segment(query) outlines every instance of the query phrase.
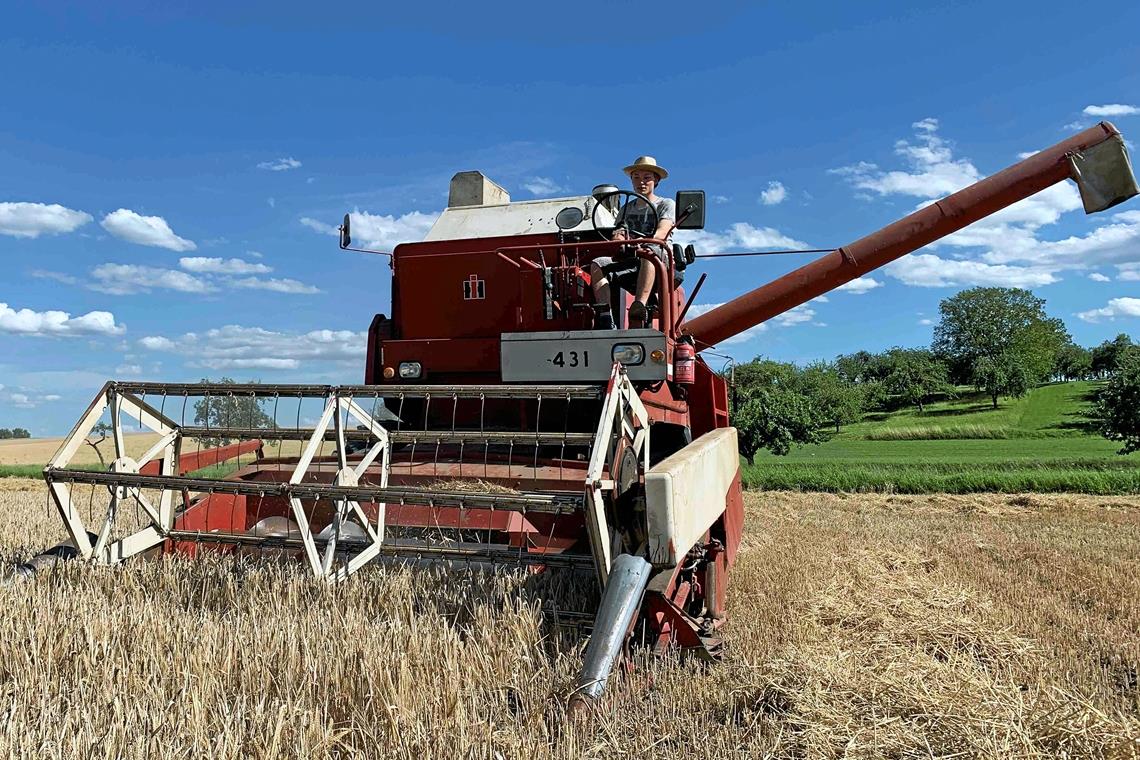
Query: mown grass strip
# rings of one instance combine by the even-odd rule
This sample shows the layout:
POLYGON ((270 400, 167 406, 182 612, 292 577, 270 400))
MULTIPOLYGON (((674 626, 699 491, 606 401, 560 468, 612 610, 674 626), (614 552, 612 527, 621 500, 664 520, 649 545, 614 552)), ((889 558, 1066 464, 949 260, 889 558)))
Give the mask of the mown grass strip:
POLYGON ((881 427, 870 431, 863 436, 863 440, 876 441, 921 440, 982 440, 1041 437, 1033 431, 1022 431, 1004 427, 995 427, 983 425, 970 425, 936 426, 881 427))
POLYGON ((1140 469, 1134 461, 1074 460, 1055 465, 1047 463, 1034 464, 1018 461, 960 464, 956 463, 880 464, 844 462, 765 462, 742 466, 742 480, 746 488, 761 490, 927 494, 931 493, 951 493, 956 494, 989 492, 1010 493, 1038 492, 1047 493, 1080 493, 1100 495, 1140 493, 1140 469))

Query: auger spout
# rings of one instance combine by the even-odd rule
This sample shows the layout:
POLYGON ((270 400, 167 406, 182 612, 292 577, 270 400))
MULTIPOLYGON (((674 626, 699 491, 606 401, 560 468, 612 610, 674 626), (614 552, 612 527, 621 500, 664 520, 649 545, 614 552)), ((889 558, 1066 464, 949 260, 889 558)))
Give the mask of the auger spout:
POLYGON ((572 710, 582 709, 587 702, 600 696, 612 671, 614 664, 624 645, 634 620, 641 606, 642 597, 649 582, 652 566, 643 558, 628 554, 621 554, 614 559, 596 619, 594 629, 584 655, 582 670, 576 682, 570 705, 572 710))
POLYGON ((969 225, 1065 179, 1073 179, 1078 185, 1086 213, 1101 212, 1138 194, 1137 185, 1122 136, 1111 123, 1103 122, 1009 167, 773 281, 683 323, 681 331, 695 338, 697 350, 710 347, 969 225))

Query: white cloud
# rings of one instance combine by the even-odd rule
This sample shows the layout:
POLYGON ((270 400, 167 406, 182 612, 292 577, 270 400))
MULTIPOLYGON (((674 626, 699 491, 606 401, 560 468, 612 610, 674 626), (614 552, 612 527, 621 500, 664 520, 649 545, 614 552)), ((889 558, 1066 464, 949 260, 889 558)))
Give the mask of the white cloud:
POLYGON ((934 324, 933 320, 929 318, 923 318, 919 320, 918 324, 922 326, 930 326, 934 324))
POLYGON ((787 196, 787 189, 780 181, 770 181, 766 189, 761 192, 760 201, 765 205, 776 205, 784 201, 787 196))
POLYGON ((882 286, 884 284, 868 276, 864 276, 853 280, 842 285, 836 288, 837 291, 842 291, 854 294, 863 294, 871 290, 882 286))
POLYGON ((1112 279, 1098 272, 1093 272, 1088 275, 1089 279, 1096 282, 1108 282, 1112 279))
POLYGON ((1117 104, 1107 104, 1103 105, 1090 105, 1085 107, 1082 113, 1089 116, 1098 117, 1114 117, 1135 115, 1140 114, 1140 108, 1131 105, 1117 104))
MULTIPOLYGON (((927 249, 952 248, 957 250, 951 258, 928 253, 912 254, 890 266, 886 272, 908 284, 926 286, 1004 285, 1030 287, 1059 281, 1061 272, 1140 260, 1140 211, 1131 210, 1117 213, 1087 233, 1058 240, 1040 239, 1041 230, 1082 209, 1079 193, 1073 184, 1065 181, 1010 206, 970 226, 931 244, 927 249)), ((896 143, 896 152, 908 166, 907 170, 886 171, 871 163, 863 162, 831 171, 846 178, 858 191, 870 191, 881 196, 901 195, 920 199, 917 208, 979 180, 983 175, 971 161, 955 157, 950 143, 939 136, 937 119, 927 119, 914 123, 915 137, 896 143)))
POLYGON ((677 230, 674 235, 675 241, 683 245, 692 244, 696 247, 698 254, 725 252, 744 249, 775 248, 782 249, 810 248, 809 244, 786 235, 771 227, 756 227, 744 222, 737 222, 721 233, 715 233, 704 230, 677 230))
POLYGON ((181 257, 178 264, 182 269, 196 273, 223 274, 237 275, 244 274, 257 274, 271 272, 272 268, 264 264, 249 262, 239 258, 226 259, 218 257, 181 257))
POLYGON ((1140 281, 1140 262, 1117 264, 1117 280, 1124 281, 1140 281))
POLYGON ((64 273, 47 270, 41 270, 37 269, 29 272, 30 276, 41 279, 47 279, 70 285, 80 285, 81 283, 77 277, 64 273))
POLYGON ((782 326, 791 326, 802 324, 810 323, 815 320, 816 312, 806 304, 801 304, 773 318, 773 321, 782 326))
POLYGON ((176 344, 168 338, 161 336, 147 336, 142 338, 138 341, 141 346, 147 349, 157 351, 172 351, 176 348, 176 344))
MULTIPOLYGON (((354 246, 389 251, 401 242, 421 242, 439 215, 413 211, 398 217, 390 215, 377 215, 357 210, 350 213, 351 232, 354 246)), ((309 217, 301 217, 300 222, 311 229, 324 234, 339 235, 337 227, 309 217)))
POLYGON ((882 171, 875 163, 863 162, 831 170, 835 174, 846 177, 858 189, 867 190, 882 196, 897 194, 929 199, 941 198, 981 179, 981 173, 966 159, 954 159, 951 145, 937 135, 938 123, 936 119, 928 118, 912 124, 916 132, 913 143, 902 139, 896 143, 895 152, 910 165, 910 171, 882 171))
POLYGON ((143 216, 129 209, 121 208, 105 216, 101 224, 108 232, 118 238, 142 245, 164 248, 179 252, 195 250, 197 246, 194 242, 177 236, 163 218, 158 216, 143 216))
POLYGON ((289 278, 266 278, 249 277, 228 281, 233 287, 249 289, 257 289, 290 294, 313 294, 322 292, 319 288, 289 278))
POLYGON ((1103 319, 1111 321, 1120 318, 1140 318, 1140 298, 1123 297, 1111 299, 1105 307, 1077 313, 1079 318, 1087 322, 1097 322, 1103 319))
POLYGON ((257 164, 257 168, 270 171, 286 171, 296 169, 302 166, 301 162, 292 157, 285 157, 263 162, 257 164))
POLYGON ((47 204, 23 202, 2 202, 0 206, 0 234, 21 238, 36 238, 42 234, 58 234, 69 233, 93 220, 92 216, 84 212, 70 209, 58 204, 47 204))
POLYGON ((296 369, 308 361, 317 366, 330 361, 357 364, 366 351, 366 332, 319 330, 301 334, 272 331, 262 328, 230 325, 201 333, 187 333, 174 339, 158 336, 149 336, 139 341, 140 345, 150 350, 172 352, 188 357, 192 366, 217 370, 232 369, 296 369))
POLYGON ((115 375, 119 377, 136 377, 142 375, 143 371, 142 367, 137 364, 123 364, 115 368, 115 375))
POLYGON ((982 285, 991 286, 1031 288, 1056 282, 1057 278, 1050 272, 1023 267, 992 265, 977 261, 945 259, 933 254, 910 254, 886 266, 886 273, 908 285, 927 287, 944 287, 982 285))
POLYGON ((551 178, 535 176, 521 184, 525 189, 534 195, 539 196, 550 196, 567 190, 551 178))
POLYGON ((35 408, 41 404, 54 402, 60 400, 61 396, 57 394, 44 394, 24 392, 11 392, 7 393, 0 393, 0 400, 9 404, 16 408, 29 409, 35 408))
POLYGON ((145 266, 110 263, 104 263, 91 270, 92 281, 89 286, 93 290, 114 295, 124 295, 148 292, 153 289, 166 289, 190 293, 205 293, 215 291, 215 287, 206 281, 182 271, 145 266))
POLYGON ((95 311, 73 318, 67 312, 55 310, 39 312, 29 309, 14 310, 5 303, 0 302, 0 333, 36 336, 73 336, 96 335, 116 335, 125 332, 124 327, 116 323, 112 313, 104 311, 95 311))
POLYGON ((712 195, 712 201, 717 204, 722 204, 727 203, 731 200, 728 196, 720 195, 712 195))

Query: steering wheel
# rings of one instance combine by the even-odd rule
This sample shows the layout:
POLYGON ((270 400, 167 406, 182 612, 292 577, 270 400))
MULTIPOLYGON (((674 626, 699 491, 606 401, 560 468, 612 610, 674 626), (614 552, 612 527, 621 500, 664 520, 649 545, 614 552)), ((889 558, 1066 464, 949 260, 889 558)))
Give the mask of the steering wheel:
MULTIPOLYGON (((651 220, 650 229, 655 232, 660 221, 656 207, 646 196, 631 190, 616 190, 605 194, 596 199, 591 215, 591 223, 595 231, 602 235, 598 225, 597 211, 604 203, 614 196, 618 196, 622 201, 618 206, 619 212, 635 199, 642 202, 647 210, 646 218, 651 220)), ((630 237, 640 238, 649 237, 652 233, 642 233, 629 227, 627 223, 622 223, 621 227, 625 228, 630 237)))

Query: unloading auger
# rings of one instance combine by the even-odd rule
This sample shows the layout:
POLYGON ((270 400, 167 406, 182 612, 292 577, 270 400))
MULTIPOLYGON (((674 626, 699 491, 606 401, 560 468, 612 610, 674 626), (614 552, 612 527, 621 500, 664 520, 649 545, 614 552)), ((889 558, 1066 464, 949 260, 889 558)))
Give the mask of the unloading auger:
MULTIPOLYGON (((625 192, 601 185, 589 196, 511 203, 506 191, 476 171, 456 174, 447 207, 423 241, 399 245, 391 255, 391 316, 375 315, 368 333, 364 386, 111 382, 104 386, 43 473, 70 540, 21 566, 31 576, 70 556, 109 566, 140 555, 268 552, 300 558, 317 577, 338 581, 377 561, 438 562, 482 567, 525 566, 541 572, 589 572, 603 591, 573 701, 580 705, 600 694, 632 631, 658 651, 676 647, 714 658, 720 653, 727 585, 739 549, 744 519, 736 431, 730 425, 726 382, 698 356, 698 352, 1067 178, 1077 181, 1087 213, 1104 210, 1138 193, 1122 137, 1111 124, 1102 123, 688 322, 681 280, 696 251, 649 238, 633 244, 608 239, 625 192), (630 330, 621 322, 631 297, 615 290, 617 330, 594 330, 588 262, 617 250, 648 260, 658 273, 647 326, 630 330), (92 431, 109 428, 115 459, 102 471, 75 468, 71 461, 92 431), (131 457, 131 426, 148 433, 145 452, 131 457)), ((682 190, 676 197, 680 229, 704 227, 704 192, 682 190)), ((340 246, 354 250, 346 215, 340 246)))

